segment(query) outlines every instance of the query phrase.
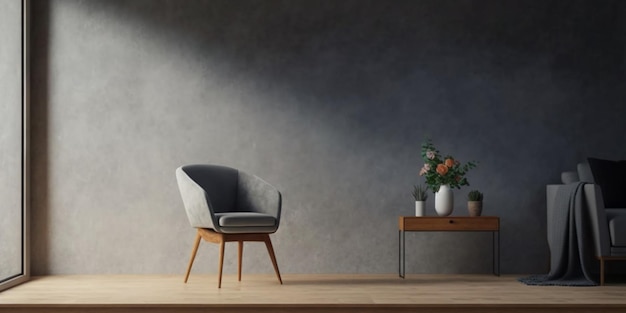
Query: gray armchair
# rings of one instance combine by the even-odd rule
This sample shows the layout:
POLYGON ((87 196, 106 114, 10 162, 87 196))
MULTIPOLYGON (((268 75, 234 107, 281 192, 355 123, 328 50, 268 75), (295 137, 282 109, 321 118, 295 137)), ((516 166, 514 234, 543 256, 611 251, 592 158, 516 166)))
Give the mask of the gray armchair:
POLYGON ((282 285, 282 281, 269 235, 277 231, 280 221, 282 197, 278 190, 260 178, 229 167, 213 165, 188 165, 179 167, 176 171, 178 185, 190 225, 198 230, 185 278, 185 283, 187 282, 195 257, 201 239, 220 245, 218 288, 221 288, 222 273, 225 242, 238 242, 239 246, 238 255, 238 280, 241 280, 243 241, 257 241, 265 243, 278 279, 282 285))
MULTIPOLYGON (((611 168, 609 161, 590 158, 588 162, 579 163, 575 172, 563 172, 561 176, 563 184, 582 182, 588 183, 583 186, 585 205, 587 210, 591 229, 593 248, 596 257, 600 262, 600 284, 604 286, 605 276, 605 261, 626 260, 626 205, 618 199, 612 189, 616 188, 622 193, 621 189, 626 188, 626 184, 606 178, 612 176, 622 176, 619 172, 611 168)), ((554 223, 550 220, 557 198, 559 188, 563 188, 563 185, 547 185, 548 232, 550 232, 550 226, 554 223)))

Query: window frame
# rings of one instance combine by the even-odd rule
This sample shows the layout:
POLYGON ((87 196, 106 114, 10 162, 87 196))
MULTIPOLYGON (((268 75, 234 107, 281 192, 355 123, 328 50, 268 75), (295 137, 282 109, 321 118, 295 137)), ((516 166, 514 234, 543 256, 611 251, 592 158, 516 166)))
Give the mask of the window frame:
POLYGON ((30 56, 29 52, 30 30, 30 0, 21 0, 22 25, 21 30, 21 73, 22 77, 21 90, 22 114, 22 120, 21 145, 22 149, 21 168, 22 177, 21 186, 22 232, 22 269, 21 273, 5 279, 0 282, 0 291, 13 287, 29 280, 30 278, 30 247, 29 222, 30 218, 29 201, 30 197, 29 190, 29 164, 30 157, 29 140, 30 136, 29 127, 30 95, 30 56))

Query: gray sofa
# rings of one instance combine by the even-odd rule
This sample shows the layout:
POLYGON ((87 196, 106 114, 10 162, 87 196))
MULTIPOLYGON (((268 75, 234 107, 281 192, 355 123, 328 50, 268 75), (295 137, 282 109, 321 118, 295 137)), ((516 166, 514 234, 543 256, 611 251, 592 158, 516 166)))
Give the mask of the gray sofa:
MULTIPOLYGON (((570 184, 580 182, 588 183, 583 186, 585 207, 587 211, 593 237, 593 249, 595 256, 600 262, 600 284, 604 285, 604 262, 612 260, 626 260, 626 206, 621 199, 615 199, 621 197, 620 192, 626 196, 626 184, 613 178, 607 179, 608 176, 613 176, 617 179, 626 179, 619 170, 615 170, 612 164, 618 162, 589 158, 587 162, 577 164, 577 171, 563 172, 561 178, 563 184, 570 184)), ((565 185, 547 185, 548 234, 550 231, 550 226, 555 224, 551 218, 559 189, 565 185)), ((624 167, 625 163, 618 166, 624 167)))

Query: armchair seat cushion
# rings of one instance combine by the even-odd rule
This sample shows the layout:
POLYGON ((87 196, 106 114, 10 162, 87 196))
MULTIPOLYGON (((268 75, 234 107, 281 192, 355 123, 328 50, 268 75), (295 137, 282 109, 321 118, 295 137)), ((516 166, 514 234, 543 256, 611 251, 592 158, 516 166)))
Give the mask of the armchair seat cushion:
POLYGON ((621 247, 626 247, 626 216, 622 215, 620 216, 616 216, 609 220, 609 230, 611 241, 612 246, 621 247))
POLYGON ((261 213, 251 212, 230 212, 226 213, 216 213, 215 215, 218 220, 219 226, 231 228, 236 227, 242 227, 246 228, 255 227, 272 227, 276 225, 276 218, 270 215, 261 213))

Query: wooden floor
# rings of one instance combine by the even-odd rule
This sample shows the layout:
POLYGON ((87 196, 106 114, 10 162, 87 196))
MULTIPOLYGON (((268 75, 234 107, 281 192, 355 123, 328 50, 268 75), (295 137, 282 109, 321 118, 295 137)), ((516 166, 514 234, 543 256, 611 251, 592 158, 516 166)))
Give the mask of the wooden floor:
POLYGON ((217 279, 215 275, 191 275, 188 284, 183 284, 183 275, 63 276, 34 277, 31 281, 0 293, 0 312, 159 312, 626 312, 626 284, 610 284, 600 287, 547 287, 527 286, 516 281, 517 276, 465 275, 409 275, 403 280, 394 275, 283 275, 284 284, 280 285, 274 275, 253 275, 244 273, 242 282, 238 282, 236 275, 224 275, 221 289, 217 289, 217 279))

